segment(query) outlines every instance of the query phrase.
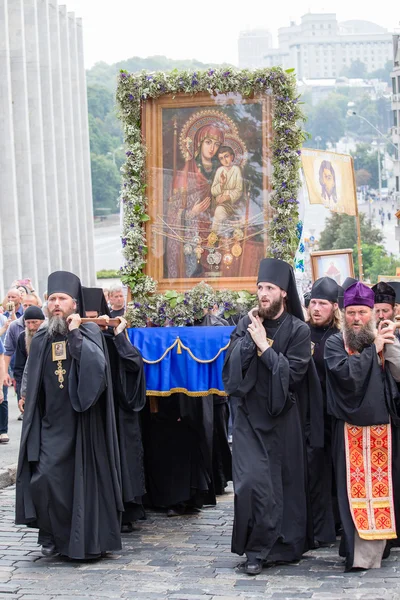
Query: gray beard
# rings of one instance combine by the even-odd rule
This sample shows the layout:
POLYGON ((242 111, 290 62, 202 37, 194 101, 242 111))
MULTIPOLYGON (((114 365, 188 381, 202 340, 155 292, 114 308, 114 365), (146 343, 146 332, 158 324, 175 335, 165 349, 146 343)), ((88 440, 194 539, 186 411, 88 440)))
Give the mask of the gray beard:
POLYGON ((263 319, 274 319, 279 313, 282 310, 283 306, 283 299, 279 299, 271 303, 269 307, 265 309, 266 308, 262 308, 261 304, 259 302, 258 313, 259 317, 263 319))
POLYGON ((343 334, 345 343, 348 348, 354 352, 361 353, 363 349, 367 346, 371 345, 374 341, 376 332, 375 327, 374 320, 372 319, 357 332, 350 328, 344 318, 343 327, 343 334))
POLYGON ((31 332, 33 331, 28 330, 28 328, 25 328, 25 345, 28 356, 29 354, 30 348, 33 336, 34 336, 36 332, 31 332))
POLYGON ((67 323, 65 318, 61 316, 50 316, 48 320, 47 330, 49 337, 54 337, 58 335, 66 336, 68 332, 68 328, 67 323))

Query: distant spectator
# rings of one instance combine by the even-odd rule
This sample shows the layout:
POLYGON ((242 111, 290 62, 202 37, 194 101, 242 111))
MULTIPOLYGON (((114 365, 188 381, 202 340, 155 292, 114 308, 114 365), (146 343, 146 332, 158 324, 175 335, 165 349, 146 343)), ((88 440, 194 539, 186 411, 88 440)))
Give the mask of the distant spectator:
POLYGON ((109 297, 110 311, 111 317, 123 316, 125 312, 125 303, 122 285, 114 284, 109 289, 109 297))
POLYGON ((103 288, 103 293, 105 297, 107 304, 109 304, 109 288, 103 288))
MULTIPOLYGON (((5 346, 4 365, 5 369, 3 381, 4 385, 9 387, 13 384, 15 388, 15 381, 13 375, 14 361, 14 357, 17 345, 18 338, 20 334, 25 329, 23 315, 21 315, 17 320, 13 321, 9 324, 5 340, 5 346)), ((25 297, 22 307, 23 310, 28 308, 29 306, 38 305, 38 299, 36 295, 30 294, 25 297)), ((22 415, 20 415, 19 420, 22 420, 22 415)))
POLYGON ((15 355, 14 372, 14 376, 16 383, 16 388, 17 396, 19 399, 23 373, 28 356, 31 342, 34 335, 45 320, 44 312, 37 306, 27 306, 23 317, 25 328, 20 334, 17 341, 17 345, 15 355))
MULTIPOLYGON (((2 388, 0 386, 0 443, 9 443, 8 430, 8 404, 6 399, 5 401, 2 388)), ((2 342, 0 338, 0 376, 2 380, 4 376, 4 347, 2 342)))
POLYGON ((15 288, 11 288, 7 293, 7 295, 3 302, 3 306, 5 310, 3 314, 8 318, 9 316, 13 320, 15 320, 23 315, 23 308, 21 302, 21 295, 19 291, 15 288))

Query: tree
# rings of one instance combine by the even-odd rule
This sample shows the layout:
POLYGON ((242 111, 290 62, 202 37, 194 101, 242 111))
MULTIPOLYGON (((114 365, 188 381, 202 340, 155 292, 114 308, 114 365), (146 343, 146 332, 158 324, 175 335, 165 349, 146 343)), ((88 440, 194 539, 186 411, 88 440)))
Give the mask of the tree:
MULTIPOLYGON (((379 186, 378 154, 376 150, 372 148, 370 144, 360 143, 362 144, 357 144, 355 152, 352 153, 354 160, 356 172, 363 170, 367 171, 370 175, 369 185, 376 190, 379 186)), ((381 152, 381 173, 384 174, 383 163, 383 152, 381 152)))
POLYGON ((367 68, 365 64, 357 58, 356 60, 352 62, 350 66, 346 66, 341 70, 341 75, 345 76, 349 78, 365 78, 367 75, 367 68))
POLYGON ((91 168, 93 196, 93 203, 94 213, 99 212, 99 210, 108 209, 112 212, 117 212, 118 208, 118 199, 121 182, 118 170, 113 161, 104 156, 91 154, 91 168))
MULTIPOLYGON (((313 107, 309 108, 306 112, 308 119, 305 127, 312 137, 307 143, 308 146, 315 146, 315 137, 321 137, 320 148, 326 148, 328 142, 334 144, 344 135, 345 129, 345 111, 342 105, 344 101, 340 95, 336 94, 331 94, 322 102, 313 107)), ((345 98, 345 103, 347 107, 347 98, 345 98)))
POLYGON ((369 185, 370 182, 372 177, 371 173, 365 169, 360 169, 355 172, 356 182, 357 186, 364 186, 369 185))
MULTIPOLYGON (((330 217, 326 218, 325 229, 322 231, 319 242, 319 250, 325 250, 352 248, 357 245, 357 235, 355 217, 336 213, 331 213, 330 217)), ((362 213, 360 217, 361 239, 364 244, 378 245, 383 242, 383 236, 380 230, 372 225, 372 223, 367 219, 366 215, 362 213)))
MULTIPOLYGON (((394 275, 396 272, 396 267, 400 266, 400 258, 387 254, 382 244, 383 240, 383 236, 380 230, 372 225, 365 214, 360 214, 360 222, 362 246, 362 252, 364 279, 373 282, 377 281, 379 275, 394 275)), ((358 278, 359 274, 357 257, 358 251, 355 217, 333 213, 326 220, 325 228, 320 235, 319 250, 326 250, 352 248, 353 252, 355 273, 358 278)))

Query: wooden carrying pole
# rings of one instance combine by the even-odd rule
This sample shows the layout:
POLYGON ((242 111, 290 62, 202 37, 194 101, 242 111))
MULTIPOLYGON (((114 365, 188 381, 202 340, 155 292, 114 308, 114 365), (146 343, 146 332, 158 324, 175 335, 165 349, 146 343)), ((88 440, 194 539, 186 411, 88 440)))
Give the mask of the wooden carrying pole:
POLYGON ((360 217, 359 215, 357 197, 357 192, 355 176, 354 165, 354 160, 355 159, 351 158, 352 173, 353 179, 354 192, 355 212, 357 232, 358 261, 359 271, 359 281, 362 282, 363 280, 363 268, 362 257, 361 234, 360 217))

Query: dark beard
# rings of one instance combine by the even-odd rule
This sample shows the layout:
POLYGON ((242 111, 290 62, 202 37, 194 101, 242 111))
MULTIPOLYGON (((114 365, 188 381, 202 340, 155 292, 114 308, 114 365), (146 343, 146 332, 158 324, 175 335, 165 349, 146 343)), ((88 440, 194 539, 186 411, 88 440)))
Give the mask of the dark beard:
POLYGON ((258 313, 259 317, 263 319, 274 319, 279 313, 283 307, 283 300, 282 298, 272 302, 268 308, 263 308, 259 302, 258 313))
POLYGON ((48 320, 48 324, 47 328, 49 337, 54 337, 58 335, 66 336, 68 332, 68 328, 67 323, 65 318, 61 316, 50 316, 48 320))
POLYGON ((367 346, 371 345, 374 341, 376 332, 375 327, 374 320, 372 319, 357 332, 356 332, 350 327, 348 325, 344 318, 343 326, 343 330, 344 340, 347 347, 354 352, 361 353, 363 349, 367 346))

